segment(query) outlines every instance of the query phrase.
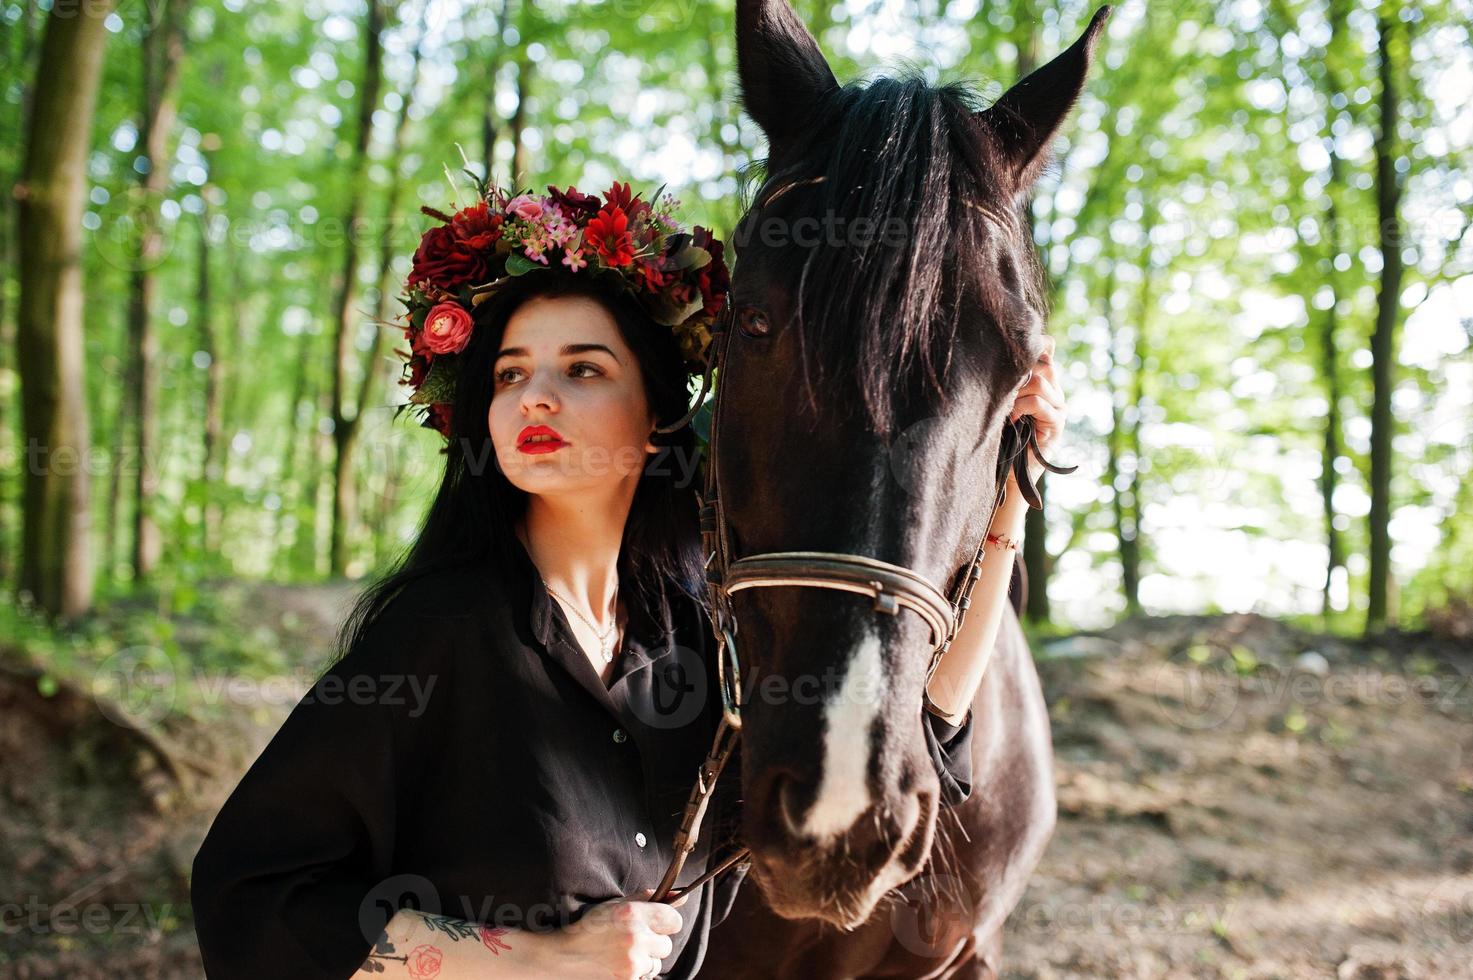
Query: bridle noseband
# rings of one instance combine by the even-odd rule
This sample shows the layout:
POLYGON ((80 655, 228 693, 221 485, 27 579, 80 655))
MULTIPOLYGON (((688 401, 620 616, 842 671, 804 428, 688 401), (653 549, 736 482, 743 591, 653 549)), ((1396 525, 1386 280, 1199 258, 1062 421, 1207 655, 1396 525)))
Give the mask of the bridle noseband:
MULTIPOLYGON (((737 744, 742 723, 740 669, 735 643, 738 627, 730 597, 743 589, 798 586, 838 590, 870 597, 874 613, 894 616, 910 608, 925 621, 930 631, 932 651, 926 677, 927 686, 958 632, 971 603, 971 593, 980 576, 986 541, 985 533, 950 597, 920 572, 868 556, 822 551, 767 552, 733 559, 715 463, 723 385, 716 393, 712 412, 700 522, 717 657, 723 712, 710 752, 702 766, 674 842, 674 858, 650 901, 672 901, 750 857, 744 847, 708 870, 676 894, 672 888, 688 855, 693 851, 703 817, 724 765, 737 744)), ((715 326, 700 393, 685 418, 655 431, 670 434, 687 424, 703 406, 715 366, 726 357, 736 313, 730 296, 715 326)), ((993 517, 1006 498, 1006 475, 1018 460, 1000 460, 993 517)), ((794 187, 824 182, 824 176, 785 183, 755 209, 763 208, 794 187)), ((992 211, 964 199, 964 203, 991 220, 999 220, 992 211)), ((1023 468, 1026 474, 1026 452, 1019 452, 1023 468)))

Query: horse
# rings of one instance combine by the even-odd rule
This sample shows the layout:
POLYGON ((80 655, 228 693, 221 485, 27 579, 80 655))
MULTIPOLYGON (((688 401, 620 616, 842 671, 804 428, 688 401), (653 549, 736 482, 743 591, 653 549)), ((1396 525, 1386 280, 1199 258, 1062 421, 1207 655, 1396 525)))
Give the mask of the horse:
MULTIPOLYGON (((813 36, 786 0, 737 0, 738 71, 744 108, 768 138, 759 184, 732 236, 735 258, 713 426, 728 435, 711 454, 731 557, 804 549, 879 559, 935 582, 957 582, 976 555, 1020 437, 1006 410, 1045 345, 1046 292, 1029 222, 1029 191, 1050 159, 1051 143, 1080 94, 1110 8, 1101 8, 1075 43, 986 106, 966 85, 935 85, 911 74, 840 86, 813 36)), ((1053 833, 1056 818, 1051 731, 1041 685, 1014 607, 1006 608, 988 669, 972 704, 972 790, 964 803, 942 808, 923 730, 922 695, 935 638, 926 618, 834 588, 750 588, 729 594, 745 691, 740 737, 740 837, 750 852, 750 871, 726 920, 713 931, 701 976, 722 978, 997 977, 1003 927, 1053 833), (869 697, 846 697, 869 676, 869 697)), ((1023 496, 1039 507, 1036 490, 1020 468, 1023 496)))

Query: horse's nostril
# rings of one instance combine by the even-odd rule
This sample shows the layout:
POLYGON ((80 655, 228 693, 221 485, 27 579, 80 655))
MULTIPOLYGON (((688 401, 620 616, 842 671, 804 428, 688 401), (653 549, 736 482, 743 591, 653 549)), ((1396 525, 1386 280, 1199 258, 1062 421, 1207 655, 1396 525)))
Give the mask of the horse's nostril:
POLYGON ((802 832, 801 807, 796 800, 796 782, 785 775, 779 774, 776 779, 775 790, 773 796, 774 806, 783 830, 791 837, 798 837, 802 832))

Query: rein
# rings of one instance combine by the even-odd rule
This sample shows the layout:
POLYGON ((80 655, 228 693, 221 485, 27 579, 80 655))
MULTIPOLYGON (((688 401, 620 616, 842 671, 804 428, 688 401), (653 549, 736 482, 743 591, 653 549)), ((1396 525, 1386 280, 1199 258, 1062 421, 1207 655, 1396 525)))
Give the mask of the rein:
MULTIPOLYGON (((818 551, 770 552, 732 559, 727 524, 717 481, 715 463, 722 396, 718 388, 713 405, 700 524, 717 654, 718 681, 722 700, 722 718, 689 797, 673 846, 673 859, 649 902, 672 902, 739 864, 750 862, 750 849, 739 848, 679 891, 673 885, 698 840, 702 823, 723 768, 738 744, 742 725, 740 668, 735 639, 739 628, 731 606, 731 595, 744 589, 785 586, 818 587, 869 596, 874 613, 895 616, 907 608, 920 615, 930 628, 932 651, 926 677, 927 686, 958 632, 971 604, 971 593, 981 573, 987 531, 950 597, 923 575, 911 569, 867 556, 818 551)), ((1034 508, 1042 506, 1026 475, 1029 448, 1053 472, 1069 472, 1078 467, 1056 468, 1040 455, 1031 421, 1024 418, 1015 425, 1019 450, 1000 457, 993 518, 1005 500, 1007 471, 1014 470, 1025 498, 1034 508)), ((691 421, 704 403, 717 362, 724 359, 735 319, 734 305, 728 302, 716 324, 700 392, 689 412, 679 421, 655 431, 673 433, 691 421)), ((766 206, 794 187, 824 182, 824 175, 780 185, 757 209, 766 206)), ((967 200, 963 202, 992 221, 999 220, 996 214, 967 200)), ((923 709, 935 708, 927 693, 923 694, 923 709)))

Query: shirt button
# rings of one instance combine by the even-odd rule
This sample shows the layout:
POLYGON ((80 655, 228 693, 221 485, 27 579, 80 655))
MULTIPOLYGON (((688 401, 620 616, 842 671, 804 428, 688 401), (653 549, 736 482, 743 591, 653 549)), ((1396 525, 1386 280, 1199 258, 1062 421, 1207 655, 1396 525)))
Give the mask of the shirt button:
POLYGON ((641 831, 635 834, 635 840, 638 846, 642 848, 646 846, 647 840, 646 836, 641 831))
POLYGON ((613 733, 613 742, 623 744, 627 739, 627 733, 622 729, 616 729, 613 733))

